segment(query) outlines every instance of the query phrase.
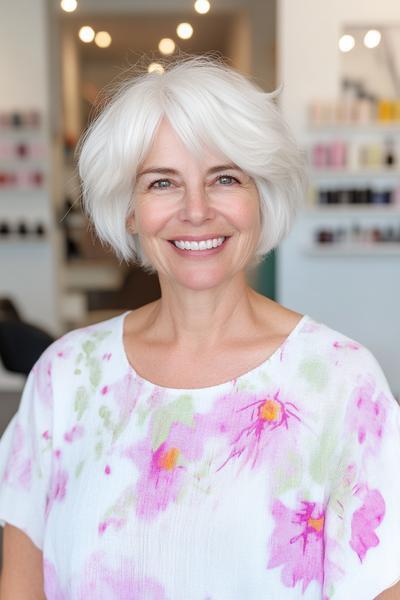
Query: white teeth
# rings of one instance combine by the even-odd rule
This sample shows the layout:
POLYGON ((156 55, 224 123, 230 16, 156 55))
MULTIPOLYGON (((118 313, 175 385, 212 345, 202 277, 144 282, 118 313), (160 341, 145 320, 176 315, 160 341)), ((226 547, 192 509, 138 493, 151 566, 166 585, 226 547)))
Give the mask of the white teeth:
POLYGON ((173 241, 174 245, 180 249, 191 250, 204 250, 208 249, 215 248, 223 243, 226 238, 224 237, 219 237, 219 238, 197 241, 190 242, 181 240, 173 241))

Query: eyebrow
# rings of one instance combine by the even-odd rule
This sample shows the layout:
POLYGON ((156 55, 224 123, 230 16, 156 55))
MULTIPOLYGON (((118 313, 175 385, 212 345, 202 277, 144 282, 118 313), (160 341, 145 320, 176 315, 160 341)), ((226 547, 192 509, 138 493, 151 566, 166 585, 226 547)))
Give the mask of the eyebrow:
MULTIPOLYGON (((145 174, 154 173, 169 175, 179 175, 180 173, 179 171, 171 168, 163 167, 151 166, 146 169, 139 172, 137 176, 137 180, 138 179, 145 174)), ((207 174, 212 174, 220 171, 229 170, 242 170, 238 166, 233 163, 228 163, 226 164, 220 165, 210 168, 207 172, 207 174)))

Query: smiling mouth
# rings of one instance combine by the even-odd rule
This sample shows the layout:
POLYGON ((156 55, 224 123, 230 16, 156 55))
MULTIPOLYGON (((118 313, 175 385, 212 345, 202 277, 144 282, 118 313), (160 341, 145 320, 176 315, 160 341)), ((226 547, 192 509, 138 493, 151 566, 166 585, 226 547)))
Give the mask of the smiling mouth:
POLYGON ((214 249, 222 245, 228 238, 227 236, 218 236, 220 237, 211 238, 197 241, 179 240, 169 240, 174 246, 181 250, 201 251, 214 249))

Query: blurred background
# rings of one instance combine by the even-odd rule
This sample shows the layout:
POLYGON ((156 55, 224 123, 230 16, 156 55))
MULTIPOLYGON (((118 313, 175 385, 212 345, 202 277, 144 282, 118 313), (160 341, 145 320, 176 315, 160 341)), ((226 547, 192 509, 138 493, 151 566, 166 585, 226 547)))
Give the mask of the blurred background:
POLYGON ((104 95, 100 92, 131 72, 138 61, 150 69, 160 69, 160 63, 182 52, 197 54, 214 51, 270 92, 283 83, 279 104, 307 157, 309 172, 309 190, 296 225, 286 241, 261 264, 251 283, 257 290, 296 311, 306 313, 366 345, 377 357, 397 398, 400 394, 399 344, 400 336, 400 8, 397 0, 366 3, 362 0, 338 0, 328 3, 315 0, 62 0, 7 0, 1 4, 0 35, 0 381, 0 433, 16 410, 26 375, 41 349, 65 331, 101 320, 156 299, 159 294, 158 280, 133 267, 119 264, 108 249, 98 244, 81 211, 79 182, 76 175, 76 144, 104 95))

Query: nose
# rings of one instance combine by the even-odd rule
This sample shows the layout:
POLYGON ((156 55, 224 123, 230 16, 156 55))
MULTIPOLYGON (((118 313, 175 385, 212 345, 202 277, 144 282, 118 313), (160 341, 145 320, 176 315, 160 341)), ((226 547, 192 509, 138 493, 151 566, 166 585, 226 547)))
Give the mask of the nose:
POLYGON ((215 212, 210 203, 206 190, 202 184, 198 184, 194 186, 189 186, 186 188, 179 216, 181 220, 189 222, 194 225, 200 225, 205 221, 213 218, 215 212))

